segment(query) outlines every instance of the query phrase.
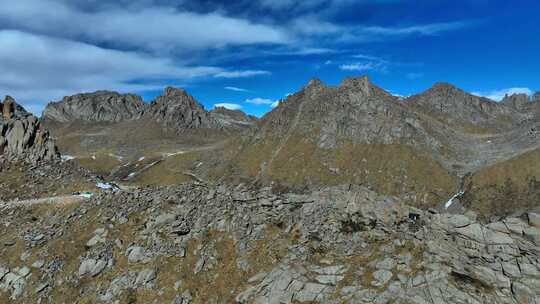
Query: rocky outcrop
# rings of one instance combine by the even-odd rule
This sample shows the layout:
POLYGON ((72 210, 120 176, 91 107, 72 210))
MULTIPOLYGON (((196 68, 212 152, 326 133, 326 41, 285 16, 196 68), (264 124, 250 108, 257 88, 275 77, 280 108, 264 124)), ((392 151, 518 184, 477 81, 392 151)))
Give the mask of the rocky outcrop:
POLYGON ((275 191, 271 188, 250 189, 243 185, 234 186, 188 183, 171 187, 132 189, 128 192, 102 193, 73 207, 69 212, 57 212, 42 216, 28 216, 34 207, 0 205, 0 224, 5 227, 0 242, 5 247, 0 253, 0 295, 14 303, 33 303, 47 300, 55 303, 97 301, 108 303, 138 301, 168 303, 506 303, 537 303, 540 299, 540 240, 539 215, 531 213, 490 222, 480 222, 474 213, 458 214, 441 214, 434 211, 422 211, 404 204, 394 197, 381 196, 361 186, 330 187, 302 194, 275 191), (75 239, 73 246, 61 246, 75 239))
POLYGON ((44 120, 54 122, 64 123, 76 121, 95 122, 117 122, 127 120, 131 120, 140 118, 144 111, 145 105, 141 97, 133 94, 120 94, 116 92, 104 91, 98 91, 93 93, 87 93, 64 97, 61 101, 49 103, 45 109, 42 116, 44 120))
POLYGON ((163 96, 159 96, 150 105, 147 112, 145 113, 145 117, 155 120, 160 123, 166 128, 179 133, 186 130, 193 129, 218 129, 222 128, 219 122, 206 111, 203 106, 199 103, 189 94, 183 89, 169 87, 166 88, 163 96))
POLYGON ((525 94, 513 94, 511 95, 505 95, 501 102, 503 104, 519 111, 519 110, 523 110, 530 101, 529 95, 525 94))
POLYGON ((423 112, 434 115, 441 115, 449 119, 449 124, 458 123, 466 123, 483 127, 502 128, 508 127, 508 124, 514 124, 520 119, 521 115, 512 108, 483 97, 479 97, 468 93, 448 83, 437 83, 431 88, 420 94, 412 96, 406 99, 406 103, 414 107, 423 112))
POLYGON ((244 130, 249 129, 256 125, 258 120, 255 116, 248 115, 243 112, 239 110, 232 110, 222 107, 217 107, 210 111, 210 115, 219 122, 219 124, 225 128, 232 129, 244 130))
POLYGON ((39 119, 27 112, 10 97, 8 96, 0 106, 3 115, 0 119, 0 158, 10 161, 25 161, 34 163, 41 161, 49 161, 58 158, 57 149, 53 140, 47 131, 41 128, 39 119))

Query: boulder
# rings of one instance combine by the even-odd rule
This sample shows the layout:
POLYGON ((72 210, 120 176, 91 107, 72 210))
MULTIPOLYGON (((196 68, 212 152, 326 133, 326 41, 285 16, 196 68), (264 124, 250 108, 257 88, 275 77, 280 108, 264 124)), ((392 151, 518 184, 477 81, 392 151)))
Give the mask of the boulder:
POLYGON ((529 225, 533 226, 537 228, 540 228, 540 214, 531 212, 530 212, 527 214, 529 225))

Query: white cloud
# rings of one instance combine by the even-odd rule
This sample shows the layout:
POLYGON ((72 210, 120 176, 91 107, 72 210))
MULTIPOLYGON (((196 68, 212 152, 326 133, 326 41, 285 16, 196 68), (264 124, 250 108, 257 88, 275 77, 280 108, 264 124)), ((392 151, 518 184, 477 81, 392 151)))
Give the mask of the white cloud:
POLYGON ((237 92, 252 92, 249 90, 245 89, 232 86, 228 86, 224 87, 224 89, 237 92))
POLYGON ((275 101, 270 99, 262 98, 256 97, 258 98, 246 99, 246 101, 244 102, 256 105, 272 105, 275 101))
POLYGON ((205 14, 178 10, 171 7, 157 6, 151 3, 136 8, 126 9, 112 6, 101 9, 83 11, 75 7, 54 0, 23 0, 14 2, 1 0, 0 19, 5 28, 15 28, 26 31, 71 39, 82 39, 87 42, 94 43, 104 43, 122 48, 133 47, 160 52, 166 51, 193 50, 212 48, 218 48, 231 45, 240 45, 264 43, 273 43, 280 44, 287 43, 290 39, 289 34, 278 27, 262 24, 256 24, 247 20, 225 16, 218 12, 205 13, 205 14))
POLYGON ((526 94, 530 96, 534 93, 531 89, 523 87, 513 87, 515 88, 510 88, 504 89, 485 92, 474 92, 471 94, 478 96, 489 98, 489 99, 497 101, 501 101, 505 96, 506 95, 521 94, 526 94))
POLYGON ((278 100, 277 100, 271 104, 271 107, 274 108, 278 106, 280 101, 278 100))
POLYGON ((346 71, 370 71, 379 69, 381 67, 379 64, 372 62, 366 62, 364 63, 360 63, 344 64, 339 66, 340 69, 346 71))
POLYGON ((393 27, 371 26, 365 27, 360 29, 360 31, 365 33, 372 34, 390 36, 424 35, 435 35, 440 33, 445 32, 462 29, 470 26, 475 24, 476 22, 468 20, 463 21, 447 22, 440 23, 436 23, 398 27, 393 27))
POLYGON ((292 56, 301 56, 318 55, 331 54, 340 53, 341 51, 336 50, 328 48, 303 47, 299 48, 287 48, 277 49, 269 51, 265 51, 264 54, 281 56, 285 55, 292 56))
POLYGON ((215 74, 214 77, 219 78, 243 78, 256 76, 263 75, 268 75, 272 74, 268 71, 256 70, 246 70, 244 71, 226 71, 220 72, 215 74))
POLYGON ((352 57, 357 59, 361 59, 375 61, 384 61, 384 60, 378 57, 369 55, 361 54, 355 54, 357 55, 353 55, 352 57))
POLYGON ((41 110, 48 101, 60 99, 64 96, 85 91, 92 91, 106 89, 124 92, 140 92, 150 90, 162 89, 167 83, 161 83, 159 79, 172 79, 183 80, 229 73, 239 75, 243 71, 227 71, 221 68, 206 66, 182 66, 165 57, 157 57, 137 53, 107 49, 83 43, 37 35, 16 31, 0 31, 0 95, 12 95, 24 105, 30 105, 34 112, 41 110), (144 78, 144 82, 136 81, 144 78))
POLYGON ((216 109, 216 107, 222 107, 231 110, 239 110, 243 107, 241 105, 233 103, 217 103, 213 105, 216 109))

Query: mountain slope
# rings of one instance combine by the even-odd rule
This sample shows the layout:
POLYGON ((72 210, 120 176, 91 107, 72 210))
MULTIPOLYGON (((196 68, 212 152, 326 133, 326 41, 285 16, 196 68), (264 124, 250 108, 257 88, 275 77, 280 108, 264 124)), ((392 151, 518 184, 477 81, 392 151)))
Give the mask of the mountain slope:
POLYGON ((481 133, 507 129, 523 120, 524 116, 519 112, 503 103, 499 103, 483 97, 479 97, 468 93, 448 83, 437 83, 433 87, 422 93, 407 98, 406 101, 409 105, 422 112, 433 116, 443 122, 458 127, 461 123, 463 130, 481 133))
POLYGON ((453 176, 430 155, 441 148, 441 144, 422 123, 419 116, 408 109, 407 105, 387 92, 370 83, 367 77, 345 79, 339 87, 329 87, 316 80, 311 81, 303 90, 289 97, 271 112, 263 117, 260 128, 246 142, 243 149, 233 161, 235 167, 248 178, 255 178, 262 182, 278 181, 294 187, 350 183, 365 184, 384 194, 400 194, 420 204, 429 204, 450 194, 457 186, 457 179, 453 176))

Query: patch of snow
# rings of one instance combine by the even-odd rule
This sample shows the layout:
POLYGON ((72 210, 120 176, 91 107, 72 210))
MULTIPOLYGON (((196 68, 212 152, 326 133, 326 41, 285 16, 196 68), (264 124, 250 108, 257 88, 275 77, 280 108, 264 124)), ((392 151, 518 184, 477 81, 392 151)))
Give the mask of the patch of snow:
POLYGON ((61 160, 63 161, 67 161, 75 159, 75 157, 70 155, 61 155, 61 160))
POLYGON ((108 183, 98 182, 96 185, 98 188, 106 190, 111 189, 113 189, 113 186, 112 185, 108 183))
POLYGON ((456 198, 461 197, 465 192, 463 191, 461 191, 459 192, 449 199, 445 204, 444 206, 446 210, 447 209, 453 204, 453 203, 456 198))
POLYGON ((168 157, 174 156, 186 153, 185 151, 177 151, 179 152, 171 153, 167 153, 165 154, 167 158, 168 157))
POLYGON ((120 161, 124 160, 123 159, 123 157, 121 156, 110 153, 108 155, 111 157, 115 158, 120 161))
POLYGON ((96 160, 96 156, 94 155, 93 155, 90 157, 94 160, 96 160))
POLYGON ((135 176, 136 173, 134 172, 130 173, 129 172, 128 178, 132 178, 131 177, 135 176))
POLYGON ((139 158, 138 161, 139 162, 144 160, 146 158, 143 156, 139 158))
POLYGON ((76 196, 86 198, 91 198, 93 195, 93 193, 87 192, 83 193, 81 193, 76 196))

